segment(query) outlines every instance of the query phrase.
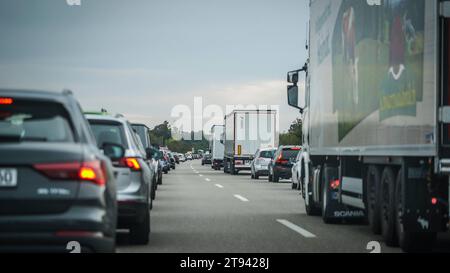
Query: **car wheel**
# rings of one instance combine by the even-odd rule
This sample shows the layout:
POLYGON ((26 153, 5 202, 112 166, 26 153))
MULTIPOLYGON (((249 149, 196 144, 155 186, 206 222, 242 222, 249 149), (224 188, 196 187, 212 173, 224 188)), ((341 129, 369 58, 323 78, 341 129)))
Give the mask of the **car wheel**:
POLYGON ((273 171, 273 182, 278 183, 280 179, 280 178, 276 171, 273 171))
POLYGON ((150 213, 148 209, 145 212, 143 219, 143 222, 133 224, 133 225, 130 229, 130 242, 133 244, 144 245, 148 244, 149 240, 150 232, 150 213))
POLYGON ((367 194, 368 192, 367 201, 367 216, 370 228, 374 234, 381 234, 381 208, 380 204, 381 196, 380 185, 381 187, 380 177, 380 173, 379 169, 375 166, 370 166, 368 170, 367 177, 367 194))
POLYGON ((397 176, 395 191, 395 204, 396 210, 395 225, 395 229, 397 233, 398 237, 398 243, 402 250, 408 253, 415 252, 430 252, 432 249, 437 236, 437 233, 432 232, 428 233, 411 232, 405 231, 403 224, 402 218, 403 214, 403 200, 402 189, 404 184, 403 181, 402 172, 401 170, 397 176))
POLYGON ((382 236, 387 246, 391 246, 393 247, 397 246, 398 240, 396 240, 395 223, 395 216, 396 212, 395 201, 395 185, 396 177, 391 167, 386 167, 383 172, 381 180, 381 201, 382 206, 381 211, 381 226, 382 236))

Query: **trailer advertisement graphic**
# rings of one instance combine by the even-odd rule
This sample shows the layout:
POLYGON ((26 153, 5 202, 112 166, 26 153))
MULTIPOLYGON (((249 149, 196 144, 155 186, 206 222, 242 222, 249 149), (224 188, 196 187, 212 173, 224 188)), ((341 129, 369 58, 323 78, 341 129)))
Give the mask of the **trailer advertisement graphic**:
POLYGON ((364 119, 378 110, 380 121, 397 116, 416 116, 417 105, 423 98, 424 26, 424 19, 425 0, 384 0, 381 5, 369 5, 366 1, 354 0, 344 0, 339 11, 332 36, 333 90, 333 111, 337 113, 339 142, 356 126, 364 119))

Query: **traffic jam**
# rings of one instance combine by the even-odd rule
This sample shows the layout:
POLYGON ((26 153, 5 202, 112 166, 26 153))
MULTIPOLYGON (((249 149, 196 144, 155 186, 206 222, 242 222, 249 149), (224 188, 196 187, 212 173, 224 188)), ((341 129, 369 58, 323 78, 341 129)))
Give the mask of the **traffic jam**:
MULTIPOLYGON (((6 39, 0 43, 0 253, 417 253, 450 252, 450 182, 450 62, 450 2, 437 0, 327 0, 303 1, 285 0, 268 4, 209 3, 199 0, 188 6, 178 1, 171 3, 139 1, 133 4, 115 0, 106 8, 102 2, 47 0, 28 9, 29 0, 0 1, 0 33, 6 39), (307 23, 307 31, 286 28, 285 17, 293 24, 307 23), (262 14, 250 18, 248 12, 256 7, 262 14), (286 36, 301 36, 292 41, 286 51, 286 36), (231 22, 224 10, 237 10, 231 22), (182 104, 194 100, 194 109, 182 104), (79 25, 57 24, 75 20, 79 25), (102 18, 95 16, 101 9, 106 13, 102 18), (200 110, 195 106, 199 100, 203 103, 200 110)), ((187 258, 177 268, 201 268, 201 262, 211 270, 229 263, 215 261, 194 261, 187 258)), ((268 261, 255 258, 255 265, 246 260, 228 267, 268 268, 268 261)))

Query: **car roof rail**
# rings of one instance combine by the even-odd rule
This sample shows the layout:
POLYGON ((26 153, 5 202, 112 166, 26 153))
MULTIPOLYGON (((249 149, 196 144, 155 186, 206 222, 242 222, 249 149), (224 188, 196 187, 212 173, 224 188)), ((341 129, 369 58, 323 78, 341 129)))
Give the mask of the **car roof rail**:
POLYGON ((61 94, 68 95, 72 96, 73 94, 73 92, 69 89, 65 89, 61 92, 63 93, 61 94))

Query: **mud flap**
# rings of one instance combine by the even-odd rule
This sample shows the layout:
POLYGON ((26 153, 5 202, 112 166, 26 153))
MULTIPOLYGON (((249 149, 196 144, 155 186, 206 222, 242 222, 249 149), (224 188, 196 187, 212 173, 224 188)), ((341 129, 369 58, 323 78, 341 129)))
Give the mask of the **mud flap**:
POLYGON ((326 200, 327 208, 325 216, 333 219, 352 220, 361 220, 365 218, 365 211, 361 209, 353 208, 344 204, 339 203, 339 191, 333 191, 329 189, 328 200, 326 200))
POLYGON ((412 232, 439 232, 443 231, 443 215, 445 214, 443 205, 433 204, 433 200, 440 200, 439 191, 439 181, 430 182, 428 178, 427 169, 423 166, 405 166, 401 170, 407 170, 402 172, 403 179, 402 180, 402 193, 403 197, 402 212, 403 210, 402 220, 405 231, 412 232))

